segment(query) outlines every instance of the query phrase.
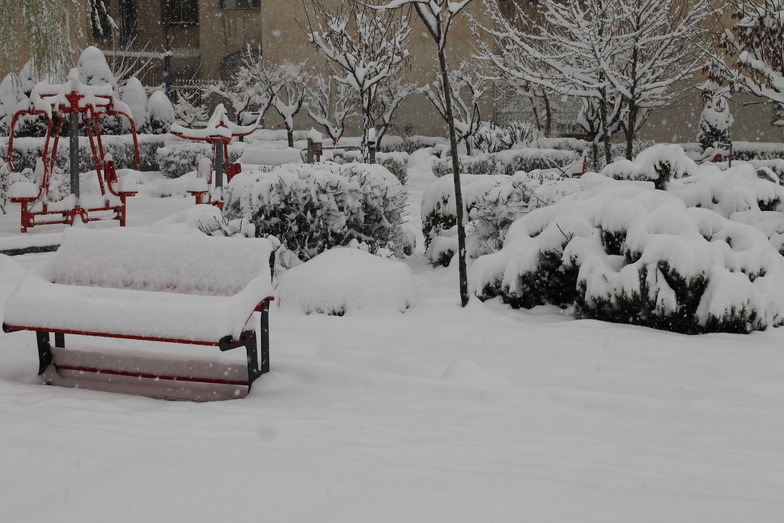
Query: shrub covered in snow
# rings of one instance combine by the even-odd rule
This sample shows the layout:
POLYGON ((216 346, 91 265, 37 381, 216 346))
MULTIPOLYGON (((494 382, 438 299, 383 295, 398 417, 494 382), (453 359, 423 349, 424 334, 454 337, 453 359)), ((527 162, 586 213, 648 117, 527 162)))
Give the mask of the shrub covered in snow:
POLYGON ((701 114, 697 139, 701 146, 703 151, 718 144, 726 144, 731 142, 731 128, 733 121, 726 98, 721 95, 709 97, 701 114))
MULTIPOLYGON (((404 152, 380 152, 376 154, 376 163, 383 166, 393 174, 404 186, 408 178, 408 166, 409 154, 404 152)), ((356 162, 362 162, 362 157, 361 152, 357 151, 345 151, 337 150, 333 160, 340 164, 356 162)))
POLYGON ((148 102, 146 92, 141 82, 136 77, 131 77, 126 83, 122 92, 122 101, 129 106, 137 133, 145 127, 147 122, 148 102))
POLYGON ((677 145, 670 145, 658 144, 647 149, 638 154, 634 161, 630 161, 625 159, 614 162, 606 166, 602 171, 603 175, 619 180, 652 181, 657 189, 666 189, 671 180, 696 173, 697 167, 694 161, 689 158, 681 147, 677 145))
MULTIPOLYGON (((44 142, 43 138, 25 138, 15 139, 12 160, 15 170, 34 169, 37 161, 41 156, 44 142)), ((134 164, 134 153, 131 135, 103 136, 104 152, 111 153, 118 168, 131 168, 134 164)), ((167 137, 163 135, 140 135, 138 139, 140 158, 139 169, 143 171, 155 171, 159 169, 156 151, 164 145, 164 141, 167 137)), ((79 167, 81 172, 94 169, 94 162, 89 142, 86 137, 80 137, 79 144, 79 167)), ((69 167, 69 149, 67 141, 61 140, 57 153, 56 165, 64 170, 69 167)), ((7 152, 7 144, 0 144, 0 153, 4 159, 7 152)))
POLYGON ((302 260, 307 260, 332 247, 345 245, 354 240, 366 244, 371 252, 387 249, 399 255, 411 249, 403 226, 406 198, 402 185, 389 171, 378 165, 358 164, 336 165, 318 164, 314 165, 284 165, 268 173, 246 171, 234 177, 228 187, 225 198, 224 214, 229 220, 246 218, 255 226, 257 236, 273 235, 279 238, 284 247, 293 252, 302 260))
POLYGON ((496 125, 491 122, 483 122, 478 129, 470 139, 472 147, 477 151, 485 153, 494 153, 508 150, 517 144, 529 144, 536 140, 539 134, 535 126, 527 122, 516 121, 501 125, 496 125))
MULTIPOLYGON (((553 168, 564 168, 574 163, 581 161, 582 155, 570 150, 522 148, 496 153, 490 153, 468 156, 461 156, 459 160, 461 173, 482 174, 502 174, 511 175, 519 171, 527 172, 553 168)), ((432 166, 433 175, 439 177, 452 173, 452 161, 450 156, 435 161, 432 166)))
POLYGON ((286 271, 281 278, 278 287, 278 301, 281 307, 297 307, 307 314, 314 313, 342 316, 346 313, 360 309, 377 308, 390 309, 402 312, 416 304, 417 292, 415 282, 410 268, 402 262, 381 258, 354 248, 331 248, 303 264, 286 271))
MULTIPOLYGON (((560 180, 560 172, 550 171, 519 172, 513 176, 497 175, 461 175, 462 192, 469 222, 467 228, 467 247, 469 257, 474 257, 501 249, 506 231, 515 220, 532 209, 551 204, 567 195, 580 190, 576 180, 560 180)), ((442 177, 428 187, 423 194, 421 215, 427 258, 435 265, 448 265, 457 248, 456 212, 452 177, 442 177)))
MULTIPOLYGON (((212 158, 212 148, 211 144, 196 142, 176 142, 172 143, 168 143, 163 147, 158 148, 155 153, 156 161, 159 169, 167 178, 176 178, 188 172, 195 170, 201 158, 212 158)), ((229 161, 234 162, 240 158, 244 144, 231 144, 229 147, 229 161)))
POLYGON ((168 133, 176 117, 174 109, 171 102, 163 91, 158 90, 151 94, 148 103, 147 121, 143 132, 154 134, 163 134, 168 133))
POLYGON ((713 167, 707 172, 672 182, 669 193, 655 189, 648 184, 611 181, 599 175, 588 174, 579 182, 585 190, 554 205, 535 210, 511 224, 502 251, 478 258, 471 269, 471 287, 483 300, 496 295, 515 306, 526 307, 547 303, 563 305, 575 304, 577 316, 642 325, 687 333, 724 331, 741 333, 784 323, 784 259, 772 244, 781 240, 767 237, 755 224, 775 220, 768 208, 784 197, 784 189, 771 182, 759 179, 751 168, 723 173, 713 167))

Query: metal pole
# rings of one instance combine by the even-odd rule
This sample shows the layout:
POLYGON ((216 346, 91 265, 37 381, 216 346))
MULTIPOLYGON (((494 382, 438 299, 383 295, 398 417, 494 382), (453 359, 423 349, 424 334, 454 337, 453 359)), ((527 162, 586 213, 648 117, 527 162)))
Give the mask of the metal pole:
POLYGON ((225 161, 224 156, 227 145, 221 142, 217 142, 215 145, 214 155, 215 181, 215 187, 223 187, 223 180, 225 169, 225 161))
POLYGON ((79 120, 79 114, 75 112, 70 114, 69 146, 70 164, 70 173, 71 193, 78 199, 80 195, 79 178, 79 130, 78 126, 79 120))

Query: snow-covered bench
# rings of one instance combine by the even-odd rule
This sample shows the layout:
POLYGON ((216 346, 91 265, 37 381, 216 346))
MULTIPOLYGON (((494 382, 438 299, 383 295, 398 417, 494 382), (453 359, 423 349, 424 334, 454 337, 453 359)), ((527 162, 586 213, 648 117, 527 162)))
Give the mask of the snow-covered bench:
POLYGON ((272 245, 267 240, 157 234, 109 230, 70 229, 65 231, 62 245, 52 257, 28 272, 8 300, 3 319, 3 331, 33 330, 37 333, 40 366, 39 371, 47 383, 84 386, 71 381, 80 378, 111 383, 122 391, 162 397, 197 399, 215 399, 246 394, 254 380, 269 369, 268 328, 268 310, 272 295, 270 264, 272 245), (247 352, 247 365, 221 365, 198 358, 185 360, 114 349, 100 355, 65 347, 65 334, 120 338, 218 347, 223 351, 245 346, 247 352), (261 333, 258 342, 252 319, 256 310, 261 313, 261 333), (50 332, 56 334, 54 347, 49 342, 50 332))

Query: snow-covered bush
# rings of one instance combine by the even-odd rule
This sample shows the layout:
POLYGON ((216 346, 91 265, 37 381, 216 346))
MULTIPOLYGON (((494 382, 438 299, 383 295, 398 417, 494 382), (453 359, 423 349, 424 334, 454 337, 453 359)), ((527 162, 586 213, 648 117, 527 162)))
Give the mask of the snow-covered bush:
POLYGON ((448 147, 448 140, 442 137, 434 137, 418 135, 411 136, 406 136, 403 141, 402 150, 410 154, 417 150, 427 148, 439 146, 444 146, 448 147))
POLYGON ((721 95, 709 97, 701 114, 697 139, 701 146, 703 151, 718 144, 724 144, 731 143, 731 128, 733 121, 726 98, 721 95))
POLYGON ((365 164, 330 165, 318 164, 314 165, 284 165, 268 173, 245 171, 234 177, 228 187, 225 198, 224 214, 229 220, 247 218, 256 228, 257 236, 275 235, 285 248, 295 253, 300 260, 307 260, 332 247, 346 245, 353 240, 366 244, 371 252, 387 249, 400 256, 411 249, 403 225, 406 200, 405 192, 399 181, 382 166, 365 164))
MULTIPOLYGON (((158 168, 167 178, 176 178, 188 172, 195 170, 201 158, 212 158, 212 147, 210 144, 197 142, 176 142, 174 143, 168 143, 163 147, 158 148, 155 153, 158 168)), ((243 146, 238 144, 230 144, 229 149, 229 161, 234 162, 238 160, 242 153, 243 146)))
MULTIPOLYGON (((710 208, 696 207, 706 194, 717 194, 712 186, 698 190, 696 186, 711 185, 710 172, 671 183, 672 192, 657 191, 649 184, 611 181, 597 174, 587 174, 579 183, 586 189, 552 206, 534 210, 512 224, 501 252, 477 258, 471 269, 472 290, 483 299, 498 296, 515 306, 526 307, 547 303, 576 306, 577 316, 642 325, 687 333, 712 332, 746 332, 784 323, 784 260, 761 230, 749 224, 764 211, 747 197, 726 194, 710 208)), ((750 192, 758 195, 781 190, 774 183, 749 177, 746 181, 760 186, 750 192)))
POLYGON ((602 174, 614 179, 621 180, 652 181, 657 189, 666 189, 671 180, 696 173, 697 167, 694 161, 689 158, 681 147, 677 145, 658 144, 643 151, 632 161, 624 159, 616 161, 608 165, 602 170, 602 174))
POLYGON ((483 122, 471 138, 472 147, 477 151, 485 153, 495 153, 511 149, 515 144, 529 144, 535 141, 538 137, 538 132, 535 126, 527 122, 514 121, 500 126, 495 125, 491 122, 483 122))
MULTIPOLYGON (((476 174, 502 174, 511 175, 519 171, 530 171, 554 168, 563 168, 581 160, 582 155, 570 150, 522 148, 496 153, 488 153, 470 156, 463 156, 459 158, 461 172, 476 174)), ((451 156, 433 161, 432 168, 433 174, 439 178, 452 173, 452 163, 451 156)))
POLYGON ((278 287, 278 302, 281 307, 296 307, 306 314, 314 313, 341 316, 348 312, 370 308, 390 309, 402 312, 416 304, 417 292, 413 275, 409 267, 402 262, 381 258, 354 248, 333 248, 285 272, 281 278, 278 287))
MULTIPOLYGON (((41 157, 43 145, 43 138, 26 137, 26 138, 15 139, 12 160, 15 170, 34 169, 37 161, 41 157)), ((134 155, 132 138, 128 134, 118 136, 103 136, 104 152, 111 153, 118 168, 132 168, 134 164, 134 155)), ((164 143, 164 135, 140 135, 138 139, 140 158, 139 169, 143 171, 154 171, 159 170, 156 152, 164 143)), ((86 172, 95 168, 91 149, 87 138, 80 136, 79 145, 79 167, 81 172, 86 172)), ((61 140, 57 153, 56 165, 63 169, 69 169, 69 149, 67 141, 61 140)), ((0 144, 0 153, 4 159, 7 153, 7 144, 0 144)))
POLYGON ((11 184, 11 172, 6 162, 0 162, 0 213, 5 214, 6 212, 5 207, 8 200, 8 190, 11 184))
MULTIPOLYGON (((405 185, 408 179, 408 166, 409 154, 404 152, 380 152, 376 154, 376 163, 383 166, 398 178, 401 184, 405 185)), ((337 163, 342 164, 362 161, 361 152, 357 151, 345 151, 337 150, 333 160, 337 163)))
POLYGON ((780 143, 751 142, 739 141, 733 141, 733 159, 749 161, 754 160, 763 160, 784 159, 784 144, 780 143))
POLYGON ((148 105, 147 120, 144 132, 155 134, 164 134, 169 132, 171 126, 174 122, 176 117, 174 109, 171 102, 163 91, 159 90, 152 93, 149 98, 148 105))
MULTIPOLYGON (((497 251, 502 247, 505 234, 512 222, 532 209, 552 204, 569 194, 581 190, 575 180, 561 180, 559 171, 533 171, 529 173, 521 171, 512 176, 498 175, 461 175, 463 195, 469 222, 467 228, 467 250, 470 258, 497 251)), ((442 177, 428 187, 423 194, 421 215, 427 257, 435 266, 448 265, 457 249, 456 218, 453 181, 451 177, 442 177)))
MULTIPOLYGON (((456 209, 454 194, 454 182, 452 177, 442 177, 428 187, 423 193, 421 210, 422 220, 422 227, 425 240, 426 255, 431 262, 436 265, 449 265, 451 258, 457 250, 456 209)), ((466 211, 469 216, 483 198, 494 188, 503 184, 509 178, 502 175, 483 175, 461 174, 462 196, 466 211)))
POLYGON ((133 118, 135 127, 138 132, 144 128, 147 122, 148 102, 147 96, 144 88, 141 82, 136 77, 130 77, 123 88, 122 97, 122 101, 127 104, 131 112, 131 117, 133 118))

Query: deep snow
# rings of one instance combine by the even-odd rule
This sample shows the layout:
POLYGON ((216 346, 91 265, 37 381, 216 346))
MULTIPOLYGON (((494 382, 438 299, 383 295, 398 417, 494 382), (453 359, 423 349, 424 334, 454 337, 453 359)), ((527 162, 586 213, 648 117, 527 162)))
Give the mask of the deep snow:
MULTIPOLYGON (((784 519, 784 415, 784 329, 772 329, 747 335, 686 336, 588 320, 575 321, 552 307, 519 312, 494 301, 459 306, 456 268, 431 269, 424 260, 421 252, 408 261, 420 292, 416 305, 404 313, 386 309, 350 311, 343 317, 302 314, 295 307, 271 310, 271 372, 263 376, 244 400, 200 404, 180 403, 39 385, 36 379, 37 360, 32 333, 0 334, 0 520, 17 522, 206 522, 242 520, 345 522, 392 521, 427 522, 770 522, 784 519)), ((129 227, 143 230, 158 219, 194 205, 191 198, 155 198, 142 194, 129 201, 129 227)), ((27 268, 53 255, 45 253, 0 258, 0 310, 27 268)), ((419 204, 425 186, 435 180, 426 168, 426 158, 413 155, 409 180, 411 220, 421 224, 419 204)), ((18 205, 10 205, 10 215, 0 216, 0 246, 18 242, 18 205)), ((62 227, 52 226, 32 233, 56 238, 62 227)))

